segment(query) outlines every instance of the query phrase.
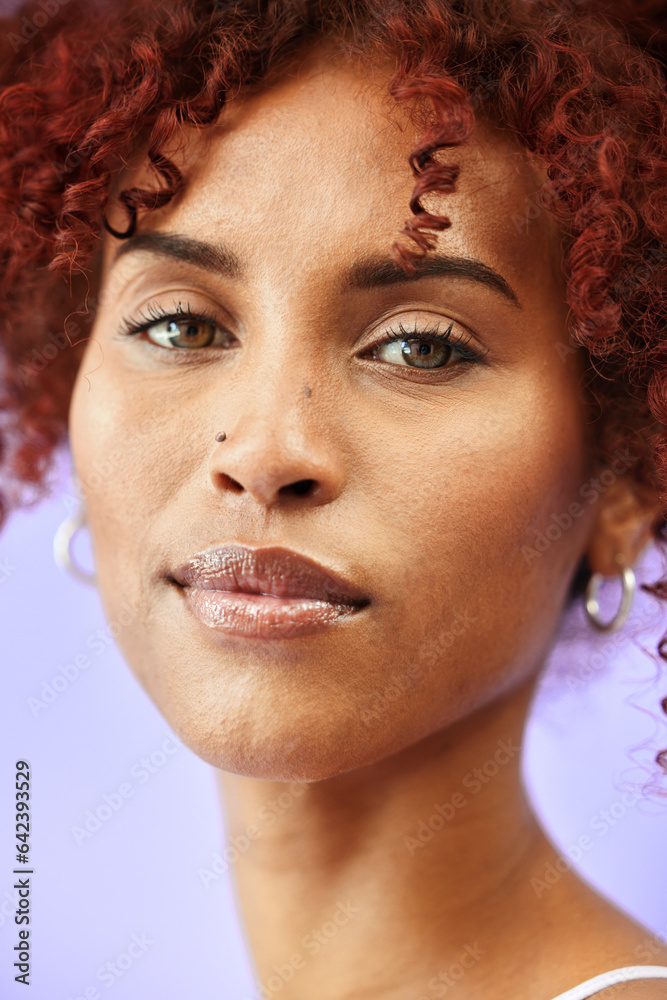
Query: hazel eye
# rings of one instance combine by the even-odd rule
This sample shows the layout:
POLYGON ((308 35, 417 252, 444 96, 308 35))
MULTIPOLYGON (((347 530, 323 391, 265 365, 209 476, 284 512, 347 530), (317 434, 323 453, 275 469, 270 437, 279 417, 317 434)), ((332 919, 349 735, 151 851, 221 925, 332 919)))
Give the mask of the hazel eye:
POLYGON ((484 353, 469 345, 471 340, 471 334, 465 333, 461 336, 451 334, 454 325, 453 320, 443 332, 438 329, 417 329, 407 330, 400 322, 396 333, 390 332, 373 350, 374 359, 398 366, 419 369, 439 369, 453 366, 460 363, 473 363, 481 360, 484 353))
POLYGON ((170 348, 202 348, 212 346, 227 346, 231 339, 229 334, 219 328, 214 321, 187 317, 185 318, 169 318, 161 322, 154 323, 144 330, 147 339, 161 347, 170 348))
POLYGON ((401 364, 416 368, 436 368, 443 367, 448 364, 456 353, 455 347, 450 343, 429 336, 423 337, 389 341, 379 346, 377 352, 377 359, 395 364, 401 364))
POLYGON ((236 343, 234 336, 218 323, 215 313, 206 309, 200 312, 193 310, 188 304, 185 308, 180 301, 176 308, 168 312, 159 304, 149 304, 147 311, 123 320, 119 329, 120 336, 137 338, 152 345, 169 350, 193 350, 211 347, 226 349, 236 343))

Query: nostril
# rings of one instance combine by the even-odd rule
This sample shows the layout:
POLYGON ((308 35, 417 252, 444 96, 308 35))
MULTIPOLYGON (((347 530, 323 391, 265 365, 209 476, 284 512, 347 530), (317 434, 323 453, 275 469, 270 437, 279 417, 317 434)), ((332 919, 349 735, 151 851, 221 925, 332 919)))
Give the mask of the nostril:
POLYGON ((230 490, 235 493, 240 494, 244 492, 244 488, 243 485, 231 477, 230 476, 226 476, 227 485, 230 490))
POLYGON ((299 496, 305 495, 312 490, 316 480, 310 479, 304 479, 299 481, 295 482, 284 488, 299 496))

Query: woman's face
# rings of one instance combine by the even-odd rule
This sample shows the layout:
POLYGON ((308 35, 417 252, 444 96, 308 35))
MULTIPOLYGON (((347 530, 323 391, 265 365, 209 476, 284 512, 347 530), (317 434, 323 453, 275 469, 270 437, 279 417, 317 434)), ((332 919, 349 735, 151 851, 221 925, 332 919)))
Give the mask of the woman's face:
MULTIPOLYGON (((543 177, 500 132, 481 126, 471 143, 447 155, 462 167, 456 195, 434 202, 453 222, 438 240, 439 264, 411 281, 391 263, 390 248, 406 220, 414 179, 406 162, 418 134, 377 77, 373 83, 351 66, 313 54, 280 85, 227 107, 219 125, 168 150, 185 173, 187 188, 165 208, 140 216, 136 237, 106 241, 99 311, 75 387, 71 416, 72 453, 84 488, 101 595, 129 664, 170 725, 196 753, 222 769, 263 777, 318 779, 379 760, 472 712, 535 674, 553 638, 573 571, 586 547, 594 514, 579 492, 590 472, 579 352, 568 351, 558 239, 549 213, 530 210, 543 177), (341 605, 307 582, 303 599, 221 594, 219 575, 225 567, 245 589, 267 589, 250 558, 240 568, 225 555, 192 559, 195 554, 228 546, 290 548, 344 578, 340 589, 357 601, 341 605), (539 556, 534 541, 575 503, 583 510, 539 556), (180 305, 206 318, 166 322, 152 317, 176 312, 180 305), (149 331, 123 334, 124 321, 141 317, 149 331)), ((150 176, 138 162, 122 178, 122 188, 145 183, 150 176)), ((279 561, 272 590, 286 584, 279 561)), ((123 229, 120 212, 109 221, 123 229)))

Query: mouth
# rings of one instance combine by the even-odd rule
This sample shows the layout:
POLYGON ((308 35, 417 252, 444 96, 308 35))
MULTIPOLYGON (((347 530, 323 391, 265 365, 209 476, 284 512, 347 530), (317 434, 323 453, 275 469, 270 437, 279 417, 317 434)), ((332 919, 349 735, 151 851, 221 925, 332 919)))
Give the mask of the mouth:
POLYGON ((370 604, 370 598, 354 584, 308 557, 282 547, 252 548, 239 543, 207 549, 194 555, 172 573, 172 579, 181 589, 189 609, 202 624, 225 634, 250 638, 273 639, 293 638, 314 634, 350 618, 370 604))

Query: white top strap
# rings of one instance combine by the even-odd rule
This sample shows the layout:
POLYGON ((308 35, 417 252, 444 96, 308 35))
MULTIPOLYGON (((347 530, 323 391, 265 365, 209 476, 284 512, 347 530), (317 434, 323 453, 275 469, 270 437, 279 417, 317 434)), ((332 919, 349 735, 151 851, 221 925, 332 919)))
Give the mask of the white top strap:
POLYGON ((621 982, 653 978, 662 978, 667 979, 667 966, 648 966, 629 966, 616 969, 600 974, 557 996, 553 1000, 585 1000, 604 989, 621 982))

